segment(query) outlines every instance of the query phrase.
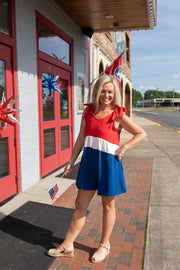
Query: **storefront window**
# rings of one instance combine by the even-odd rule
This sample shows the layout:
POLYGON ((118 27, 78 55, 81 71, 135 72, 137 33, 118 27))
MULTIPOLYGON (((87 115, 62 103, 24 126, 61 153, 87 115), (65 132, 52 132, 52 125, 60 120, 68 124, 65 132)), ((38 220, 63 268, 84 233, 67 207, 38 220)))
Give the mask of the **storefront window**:
POLYGON ((70 45, 54 33, 52 32, 44 26, 42 24, 38 23, 38 34, 39 46, 39 50, 61 61, 69 65, 70 63, 70 45))
POLYGON ((0 31, 7 34, 10 34, 9 17, 9 1, 7 0, 1 0, 0 3, 0 31))

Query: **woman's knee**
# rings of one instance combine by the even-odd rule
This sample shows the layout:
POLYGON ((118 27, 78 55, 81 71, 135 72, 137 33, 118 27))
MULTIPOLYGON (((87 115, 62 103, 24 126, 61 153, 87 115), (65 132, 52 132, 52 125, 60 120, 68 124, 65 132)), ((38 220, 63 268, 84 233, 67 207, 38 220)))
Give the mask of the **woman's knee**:
POLYGON ((75 207, 76 211, 82 212, 82 213, 87 211, 88 205, 83 202, 85 201, 80 200, 77 198, 75 202, 75 207))
POLYGON ((75 202, 75 209, 82 212, 86 212, 91 200, 94 195, 95 191, 85 191, 79 190, 78 193, 78 195, 75 202))
POLYGON ((103 210, 109 212, 110 211, 114 211, 115 209, 115 205, 114 198, 110 199, 110 198, 105 199, 107 198, 102 198, 102 204, 103 210))

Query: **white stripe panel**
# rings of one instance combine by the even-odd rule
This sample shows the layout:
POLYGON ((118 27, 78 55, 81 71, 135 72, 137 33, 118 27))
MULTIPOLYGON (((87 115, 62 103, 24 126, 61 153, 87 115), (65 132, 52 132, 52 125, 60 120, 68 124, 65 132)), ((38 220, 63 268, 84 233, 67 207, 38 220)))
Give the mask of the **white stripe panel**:
POLYGON ((85 139, 85 147, 89 147, 97 150, 102 151, 106 153, 113 154, 114 156, 114 152, 118 149, 119 146, 115 144, 113 144, 101 138, 99 138, 91 136, 86 136, 85 139))

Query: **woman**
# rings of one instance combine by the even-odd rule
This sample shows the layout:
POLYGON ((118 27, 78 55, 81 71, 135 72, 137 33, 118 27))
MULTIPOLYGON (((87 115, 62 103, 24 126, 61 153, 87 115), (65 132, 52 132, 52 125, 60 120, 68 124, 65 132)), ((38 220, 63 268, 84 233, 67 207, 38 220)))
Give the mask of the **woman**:
POLYGON ((73 243, 80 232, 86 220, 86 212, 91 200, 96 192, 102 197, 103 215, 102 234, 100 244, 97 250, 92 257, 92 262, 98 262, 103 261, 110 251, 110 244, 109 240, 115 221, 115 196, 120 194, 126 192, 126 185, 125 183, 121 158, 125 151, 139 144, 146 136, 144 130, 132 121, 129 117, 124 114, 125 109, 119 106, 120 102, 120 96, 119 89, 115 76, 102 75, 97 81, 94 87, 92 97, 92 104, 88 104, 82 116, 80 131, 77 139, 69 162, 66 166, 64 170, 65 175, 69 174, 72 170, 75 162, 84 146, 84 150, 76 183, 78 190, 77 197, 75 203, 75 211, 72 218, 68 232, 63 242, 58 248, 49 250, 47 254, 54 257, 59 257, 63 256, 70 257, 74 257, 74 248, 73 243), (122 128, 131 133, 134 137, 119 147, 120 139, 120 133, 122 128))

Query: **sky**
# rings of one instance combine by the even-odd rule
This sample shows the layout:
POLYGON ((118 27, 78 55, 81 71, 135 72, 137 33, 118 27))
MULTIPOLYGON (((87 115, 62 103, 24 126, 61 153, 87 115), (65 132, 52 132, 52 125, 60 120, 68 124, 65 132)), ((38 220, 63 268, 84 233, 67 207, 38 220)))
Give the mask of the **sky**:
POLYGON ((146 30, 132 31, 131 44, 131 71, 132 87, 139 91, 143 94, 147 90, 153 89, 157 89, 160 91, 172 91, 174 88, 174 91, 180 93, 180 0, 157 0, 157 24, 153 30, 146 30))

